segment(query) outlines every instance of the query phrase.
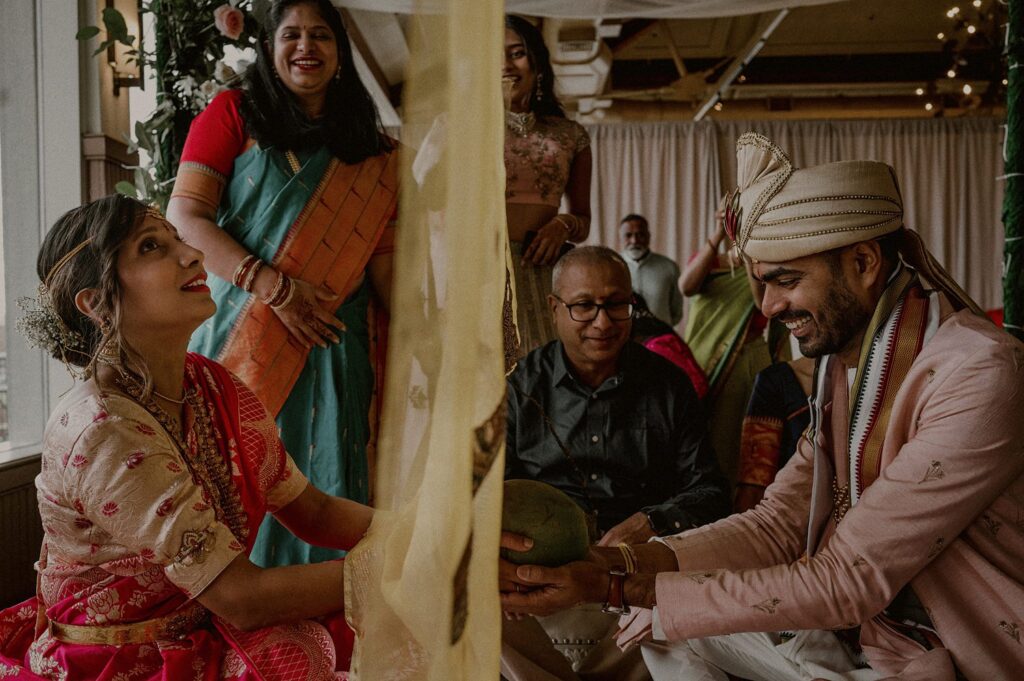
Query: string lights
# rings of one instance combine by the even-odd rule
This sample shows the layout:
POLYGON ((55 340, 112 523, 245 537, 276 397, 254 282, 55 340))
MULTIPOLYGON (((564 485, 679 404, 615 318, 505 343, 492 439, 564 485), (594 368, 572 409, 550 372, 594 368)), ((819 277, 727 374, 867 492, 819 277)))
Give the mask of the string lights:
POLYGON ((960 80, 965 82, 933 83, 926 88, 915 88, 915 95, 922 96, 928 91, 929 97, 924 106, 925 110, 940 116, 946 106, 972 109, 983 105, 992 106, 1002 102, 1007 83, 1002 55, 1002 42, 1001 27, 1005 22, 1005 7, 1000 0, 970 0, 970 4, 952 4, 943 12, 950 25, 935 35, 942 44, 942 52, 946 60, 945 77, 952 81, 960 80), (977 81, 988 81, 987 85, 977 81))

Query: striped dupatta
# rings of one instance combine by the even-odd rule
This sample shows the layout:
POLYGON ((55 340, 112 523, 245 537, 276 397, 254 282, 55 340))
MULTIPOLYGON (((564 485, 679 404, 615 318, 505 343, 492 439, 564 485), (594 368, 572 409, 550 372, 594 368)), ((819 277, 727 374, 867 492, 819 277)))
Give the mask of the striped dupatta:
POLYGON ((901 268, 883 294, 877 306, 862 345, 856 376, 850 390, 850 426, 848 443, 851 505, 856 503, 862 493, 880 475, 882 448, 895 398, 914 361, 927 341, 933 336, 938 327, 938 295, 925 292, 916 275, 908 268, 901 268))
MULTIPOLYGON (((834 481, 834 514, 837 522, 880 475, 882 466, 882 450, 895 398, 917 356, 939 327, 938 293, 925 291, 913 270, 902 265, 892 276, 876 307, 862 342, 856 374, 847 394, 839 395, 846 387, 845 376, 832 356, 820 357, 815 370, 814 393, 811 398, 812 412, 811 435, 816 449, 820 448, 818 432, 823 426, 824 403, 832 399, 834 409, 849 406, 847 412, 849 427, 845 444, 847 463, 846 484, 834 481)), ((816 472, 815 496, 822 494, 820 472, 816 472)), ((826 459, 819 451, 814 458, 816 468, 826 459)), ((809 535, 809 548, 816 544, 809 535)))

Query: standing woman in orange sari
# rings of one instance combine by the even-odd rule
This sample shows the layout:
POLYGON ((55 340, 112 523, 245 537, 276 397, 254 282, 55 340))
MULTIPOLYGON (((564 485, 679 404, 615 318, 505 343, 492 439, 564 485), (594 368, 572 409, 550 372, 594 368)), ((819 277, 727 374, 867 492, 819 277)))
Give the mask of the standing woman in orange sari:
MULTIPOLYGON (((206 253, 212 294, 219 311, 194 334, 189 349, 220 361, 246 381, 276 418, 282 440, 303 473, 325 492, 365 503, 369 496, 368 448, 371 442, 375 383, 379 387, 374 307, 389 303, 397 174, 392 142, 383 134, 375 105, 356 73, 349 42, 339 13, 328 0, 274 0, 263 18, 256 64, 246 76, 242 89, 221 93, 194 122, 186 142, 167 214, 186 240, 206 253)), ((340 553, 300 543, 272 517, 261 528, 252 557, 264 567, 336 558, 340 553)))

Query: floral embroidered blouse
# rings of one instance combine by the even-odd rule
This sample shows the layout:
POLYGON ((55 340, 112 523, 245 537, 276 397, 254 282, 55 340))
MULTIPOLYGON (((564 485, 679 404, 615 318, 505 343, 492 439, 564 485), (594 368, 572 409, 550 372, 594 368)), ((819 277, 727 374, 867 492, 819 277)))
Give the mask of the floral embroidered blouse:
MULTIPOLYGON (((48 556, 40 568, 41 594, 48 605, 66 596, 68 589, 97 585, 112 575, 127 576, 151 571, 154 565, 161 567, 166 578, 191 598, 203 591, 245 547, 217 517, 203 486, 194 480, 177 446, 153 415, 133 400, 116 392, 101 392, 92 380, 74 388, 55 410, 46 428, 41 471, 36 482, 48 556)), ((308 482, 277 442, 276 428, 263 409, 246 409, 245 401, 257 398, 238 383, 245 437, 266 439, 266 443, 228 443, 232 470, 237 474, 244 451, 261 451, 256 477, 259 496, 265 496, 267 511, 273 512, 297 498, 308 482), (247 412, 253 420, 247 424, 244 419, 247 412)), ((103 623, 104 614, 97 612, 94 622, 103 623)), ((190 439, 189 449, 198 445, 190 439)))
POLYGON ((504 156, 506 171, 506 202, 517 204, 543 204, 558 207, 569 179, 571 166, 577 154, 590 146, 589 135, 580 124, 563 117, 538 117, 532 127, 521 133, 511 126, 506 126, 504 156))

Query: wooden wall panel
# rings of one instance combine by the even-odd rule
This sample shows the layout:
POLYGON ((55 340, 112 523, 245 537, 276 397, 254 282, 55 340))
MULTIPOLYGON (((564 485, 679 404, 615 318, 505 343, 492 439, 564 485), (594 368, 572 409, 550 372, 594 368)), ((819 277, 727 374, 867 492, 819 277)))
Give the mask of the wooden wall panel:
POLYGON ((121 181, 134 182, 134 171, 127 166, 138 165, 138 153, 128 153, 126 144, 101 134, 93 135, 82 135, 82 148, 85 165, 86 201, 92 201, 114 193, 116 184, 121 181))
POLYGON ((38 511, 34 478, 39 473, 40 461, 38 456, 33 456, 0 466, 0 609, 25 599, 33 594, 35 589, 34 563, 38 559, 43 533, 38 511))

